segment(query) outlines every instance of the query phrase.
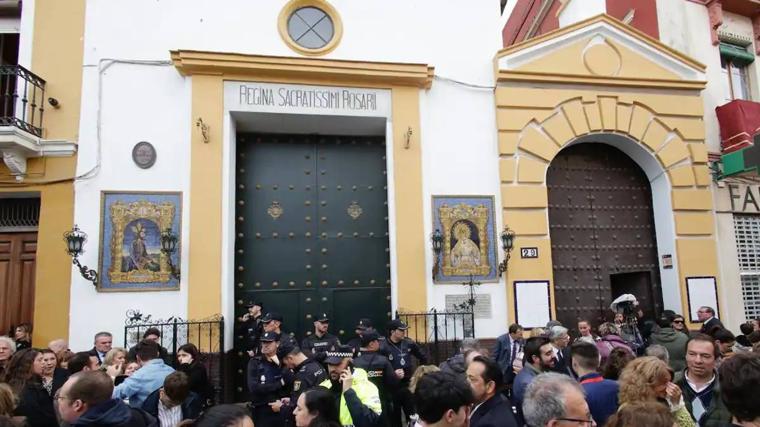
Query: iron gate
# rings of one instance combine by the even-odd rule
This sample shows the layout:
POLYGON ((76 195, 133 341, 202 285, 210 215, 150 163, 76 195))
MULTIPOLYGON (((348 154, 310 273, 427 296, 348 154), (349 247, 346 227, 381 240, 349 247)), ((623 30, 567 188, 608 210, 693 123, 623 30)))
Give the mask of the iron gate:
POLYGON ((396 317, 408 325, 407 336, 418 343, 421 348, 429 357, 430 363, 438 365, 457 353, 464 338, 475 338, 474 321, 474 311, 446 311, 440 312, 433 308, 430 312, 410 313, 396 312, 396 317))
POLYGON ((171 360, 167 362, 176 369, 177 363, 176 357, 177 349, 181 346, 188 343, 195 344, 201 354, 200 361, 206 368, 209 380, 213 387, 214 393, 214 402, 221 403, 228 401, 225 394, 224 355, 224 317, 219 315, 200 320, 185 320, 173 317, 165 320, 150 321, 150 318, 142 319, 139 313, 128 314, 128 319, 124 329, 124 345, 127 350, 136 345, 141 339, 146 330, 150 328, 156 328, 161 332, 160 345, 167 349, 171 360))

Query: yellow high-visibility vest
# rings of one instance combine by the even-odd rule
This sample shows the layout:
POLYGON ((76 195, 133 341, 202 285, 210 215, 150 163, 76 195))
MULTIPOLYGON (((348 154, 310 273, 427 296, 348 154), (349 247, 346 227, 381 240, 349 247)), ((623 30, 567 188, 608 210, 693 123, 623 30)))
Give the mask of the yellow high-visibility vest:
MULTIPOLYGON (((352 375, 352 388, 361 402, 378 415, 382 412, 378 389, 375 385, 368 380, 368 376, 366 371, 360 368, 354 368, 352 375)), ((346 404, 345 397, 341 393, 339 412, 339 420, 342 426, 347 427, 354 425, 351 415, 346 404)), ((329 378, 319 385, 329 389, 332 385, 329 378)))

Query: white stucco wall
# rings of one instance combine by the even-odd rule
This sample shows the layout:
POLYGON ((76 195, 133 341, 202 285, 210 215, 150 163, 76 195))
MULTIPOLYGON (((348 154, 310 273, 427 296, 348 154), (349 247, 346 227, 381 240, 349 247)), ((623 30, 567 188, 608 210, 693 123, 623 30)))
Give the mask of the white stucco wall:
MULTIPOLYGON (((661 41, 703 63, 706 67, 706 87, 702 93, 704 104, 705 141, 710 153, 720 153, 720 133, 715 108, 726 103, 726 98, 718 46, 713 46, 710 37, 708 9, 703 5, 685 1, 681 2, 659 1, 657 5, 661 41)), ((733 216, 720 206, 726 205, 726 192, 724 188, 719 188, 714 184, 712 188, 716 217, 715 231, 718 241, 717 253, 719 260, 719 294, 720 314, 725 325, 738 334, 738 325, 745 320, 738 265, 736 254, 736 243, 733 226, 733 216)), ((749 18, 724 11, 723 24, 718 31, 725 31, 753 40, 752 24, 749 18)), ((752 64, 748 70, 752 100, 759 100, 758 84, 760 77, 756 64, 752 64)))
MULTIPOLYGON (((100 222, 100 191, 183 191, 182 264, 186 269, 191 221, 188 215, 190 204, 196 201, 189 200, 190 79, 182 77, 171 65, 113 63, 101 74, 107 58, 122 61, 168 61, 170 49, 184 49, 298 57, 281 39, 277 30, 277 19, 285 0, 258 2, 243 0, 225 0, 225 7, 213 7, 201 0, 114 2, 107 0, 92 0, 87 3, 84 55, 83 93, 80 128, 78 174, 90 171, 97 163, 97 129, 100 122, 102 151, 101 167, 95 177, 77 182, 75 222, 91 236, 81 263, 97 268, 100 222), (143 139, 153 143, 159 155, 155 167, 141 171, 131 160, 132 146, 143 139)), ((476 2, 465 8, 432 0, 410 2, 405 0, 363 2, 336 0, 331 2, 341 15, 344 31, 340 45, 324 58, 335 59, 427 63, 436 67, 436 75, 484 86, 493 86, 492 56, 501 46, 501 26, 498 2, 476 2)), ((478 89, 436 79, 431 90, 421 92, 422 153, 425 229, 420 231, 427 242, 431 224, 431 194, 495 195, 495 206, 500 206, 494 103, 492 89, 478 89)), ((92 334, 100 330, 110 330, 121 344, 125 310, 132 308, 162 319, 171 316, 185 317, 187 304, 186 277, 182 279, 180 291, 113 293, 98 293, 72 269, 70 336, 72 349, 90 348, 92 334)), ((496 336, 506 330, 506 299, 503 284, 487 284, 478 291, 491 294, 493 318, 476 322, 478 336, 496 336)), ((446 293, 465 294, 465 288, 456 285, 434 286, 428 278, 428 306, 443 309, 446 293)), ((426 272, 432 268, 432 253, 426 253, 426 272)), ((496 230, 501 229, 501 213, 496 208, 496 230)), ((228 265, 231 253, 222 255, 222 265, 228 265)), ((224 305, 233 304, 232 298, 225 297, 224 305)))
MULTIPOLYGON (((102 101, 98 101, 98 67, 85 66, 77 175, 85 173, 97 164, 97 136, 98 108, 100 112, 102 155, 99 172, 94 178, 77 181, 75 188, 75 221, 89 236, 81 262, 91 268, 98 269, 98 261, 101 206, 100 191, 183 191, 182 234, 183 246, 181 266, 187 265, 187 238, 190 224, 188 213, 189 167, 189 82, 179 76, 173 67, 123 64, 114 64, 102 74, 102 101), (157 160, 152 168, 143 171, 134 164, 131 157, 132 148, 138 141, 149 141, 157 150, 157 160)), ((186 278, 183 277, 179 291, 97 293, 91 284, 83 279, 76 270, 72 269, 70 324, 70 344, 72 349, 80 350, 92 345, 92 335, 98 331, 105 330, 114 333, 114 345, 122 345, 125 313, 128 309, 137 309, 156 318, 185 317, 187 303, 186 278)), ((98 63, 91 57, 86 60, 86 65, 98 63)))

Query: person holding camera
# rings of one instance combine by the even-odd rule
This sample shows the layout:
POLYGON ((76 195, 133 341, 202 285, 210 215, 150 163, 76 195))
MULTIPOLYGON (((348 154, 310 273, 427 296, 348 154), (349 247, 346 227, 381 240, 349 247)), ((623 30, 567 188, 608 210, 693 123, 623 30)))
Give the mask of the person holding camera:
POLYGON ((369 379, 366 370, 353 367, 353 349, 349 346, 340 346, 337 352, 327 352, 325 362, 328 366, 329 379, 323 381, 320 385, 331 390, 339 406, 339 418, 341 426, 374 427, 378 425, 382 411, 382 407, 378 389, 369 379))

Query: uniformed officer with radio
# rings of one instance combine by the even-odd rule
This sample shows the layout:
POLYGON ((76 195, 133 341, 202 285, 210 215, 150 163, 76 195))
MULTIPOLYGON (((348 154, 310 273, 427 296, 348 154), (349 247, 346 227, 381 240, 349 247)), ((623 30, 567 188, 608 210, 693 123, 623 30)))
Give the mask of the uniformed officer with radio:
POLYGON ((238 328, 238 335, 243 337, 242 345, 251 357, 260 351, 259 340, 264 331, 263 330, 262 315, 263 303, 258 301, 252 301, 247 304, 247 313, 237 319, 239 323, 238 328))
POLYGON ((316 386, 328 378, 327 372, 322 365, 305 355, 300 348, 294 345, 289 341, 281 342, 277 353, 284 366, 293 371, 294 375, 290 397, 284 398, 270 405, 275 412, 280 412, 284 420, 286 426, 295 426, 293 414, 298 398, 304 391, 316 386))
POLYGON ((311 357, 320 362, 324 360, 326 351, 336 351, 340 343, 338 338, 328 333, 329 323, 329 317, 326 312, 314 316, 314 333, 303 339, 301 348, 306 356, 311 357))
POLYGON ((279 344, 279 336, 273 332, 266 332, 260 337, 261 349, 259 354, 250 359, 248 366, 247 378, 248 386, 251 397, 252 414, 257 426, 264 427, 280 427, 284 425, 283 418, 272 409, 271 403, 279 401, 284 394, 285 379, 283 375, 283 368, 277 355, 279 344))
POLYGON ((356 367, 364 369, 367 373, 369 379, 378 389, 382 407, 382 411, 379 423, 380 427, 388 426, 388 415, 391 411, 390 393, 396 388, 399 383, 400 379, 387 357, 379 352, 380 348, 380 336, 374 329, 370 329, 363 332, 361 349, 357 357, 354 358, 353 362, 356 367))
POLYGON ((416 358, 419 365, 427 364, 427 358, 421 351, 417 343, 406 337, 407 325, 397 318, 388 323, 389 336, 382 344, 381 351, 386 354, 400 381, 396 389, 392 394, 393 398, 392 412, 390 416, 391 427, 401 427, 401 410, 403 409, 407 425, 410 416, 415 413, 412 394, 408 387, 413 371, 412 355, 416 358))

